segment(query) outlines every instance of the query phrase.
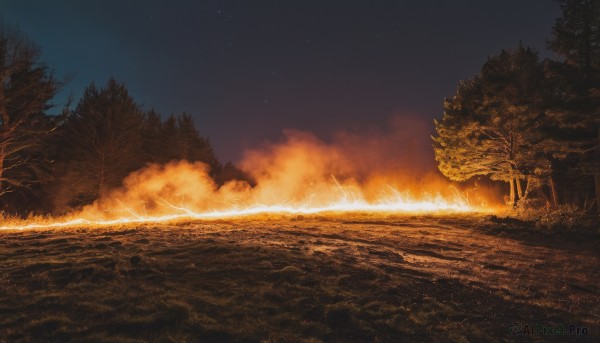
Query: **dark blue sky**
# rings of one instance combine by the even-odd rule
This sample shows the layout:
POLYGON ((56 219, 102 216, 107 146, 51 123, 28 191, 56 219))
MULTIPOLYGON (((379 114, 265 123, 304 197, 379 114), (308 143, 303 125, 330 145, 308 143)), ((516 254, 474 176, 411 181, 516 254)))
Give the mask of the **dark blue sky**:
MULTIPOLYGON (((441 115, 442 98, 453 94, 459 80, 468 78, 476 73, 489 55, 517 45, 519 41, 538 49, 545 57, 545 39, 549 37, 552 24, 560 12, 557 4, 551 0, 453 1, 276 1, 256 1, 112 0, 96 1, 0 0, 0 12, 5 20, 16 24, 44 50, 43 60, 55 67, 58 76, 74 73, 72 80, 63 90, 59 103, 71 92, 77 101, 84 88, 93 81, 102 86, 111 75, 125 83, 135 99, 147 109, 153 107, 164 115, 186 111, 192 114, 201 133, 210 137, 220 160, 239 160, 243 149, 269 139, 276 139, 286 127, 307 130, 325 138, 337 130, 359 131, 366 128, 385 127, 392 116, 416 116, 430 122, 441 115)), ((423 146, 429 146, 429 136, 423 133, 423 146)))

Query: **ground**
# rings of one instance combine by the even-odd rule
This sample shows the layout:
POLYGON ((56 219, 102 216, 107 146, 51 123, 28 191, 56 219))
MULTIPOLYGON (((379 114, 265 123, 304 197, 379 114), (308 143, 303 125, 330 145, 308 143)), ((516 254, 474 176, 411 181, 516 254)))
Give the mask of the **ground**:
POLYGON ((488 341, 600 341, 600 241, 596 235, 536 233, 519 222, 487 216, 378 216, 357 214, 340 216, 277 217, 97 228, 78 228, 0 232, 0 342, 36 341, 173 342, 305 342, 488 341), (583 327, 589 335, 512 335, 518 324, 521 331, 544 327, 556 333, 555 328, 583 327))

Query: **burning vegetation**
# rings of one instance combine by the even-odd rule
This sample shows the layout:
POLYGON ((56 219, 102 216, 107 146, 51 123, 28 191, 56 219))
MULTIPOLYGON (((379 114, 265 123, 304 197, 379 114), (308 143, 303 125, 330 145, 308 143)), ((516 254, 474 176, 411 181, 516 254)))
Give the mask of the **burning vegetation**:
POLYGON ((240 166, 249 180, 231 179, 218 186, 210 174, 210 166, 201 162, 178 161, 165 164, 152 164, 127 176, 120 187, 109 192, 98 200, 76 212, 55 220, 26 223, 22 226, 5 226, 4 228, 17 228, 90 224, 107 224, 151 222, 187 219, 209 219, 262 214, 305 214, 351 212, 410 213, 437 213, 466 212, 486 209, 483 197, 477 205, 472 194, 470 201, 460 192, 436 175, 430 176, 427 182, 417 186, 417 179, 383 174, 384 170, 379 168, 375 174, 349 155, 349 143, 327 144, 309 134, 297 132, 288 132, 285 142, 278 144, 269 144, 260 149, 249 151, 240 166))

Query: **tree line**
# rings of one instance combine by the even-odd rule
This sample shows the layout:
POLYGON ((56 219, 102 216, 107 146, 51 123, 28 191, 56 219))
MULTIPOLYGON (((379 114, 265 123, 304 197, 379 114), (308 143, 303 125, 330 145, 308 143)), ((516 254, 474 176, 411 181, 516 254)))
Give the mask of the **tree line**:
POLYGON ((563 204, 575 205, 586 210, 600 212, 600 0, 559 0, 563 15, 554 24, 547 46, 560 58, 541 60, 534 49, 519 44, 516 48, 504 50, 488 59, 478 74, 471 78, 460 82, 455 95, 444 100, 442 118, 435 121, 436 134, 433 138, 434 152, 440 171, 452 180, 462 181, 482 177, 508 184, 506 201, 509 206, 544 207, 555 208, 563 204))
MULTIPOLYGON (((440 171, 452 180, 462 181, 482 177, 508 184, 506 202, 512 206, 536 206, 557 207, 564 203, 600 211, 600 0, 559 0, 563 16, 556 20, 547 46, 560 58, 541 60, 535 50, 521 44, 490 57, 475 77, 460 82, 455 95, 443 102, 444 114, 435 123, 434 150, 440 171)), ((64 82, 56 78, 49 66, 42 62, 40 49, 17 28, 2 22, 0 26, 0 211, 6 214, 63 213, 92 202, 119 185, 126 175, 150 163, 162 163, 182 159, 207 163, 217 184, 233 178, 248 178, 230 162, 224 165, 219 162, 208 139, 199 135, 191 116, 185 113, 164 118, 154 111, 143 111, 123 84, 111 79, 101 88, 91 83, 74 109, 67 107, 60 113, 51 115, 52 100, 64 82)))
POLYGON ((91 203, 119 185, 126 175, 151 163, 166 163, 172 160, 202 161, 210 166, 210 173, 218 185, 232 178, 245 179, 245 175, 231 163, 220 164, 208 139, 200 135, 190 115, 186 113, 171 115, 164 119, 154 110, 144 111, 129 93, 126 87, 112 78, 100 88, 93 83, 86 88, 81 99, 73 109, 66 106, 61 113, 52 115, 48 113, 54 106, 51 101, 64 83, 56 78, 49 66, 40 61, 41 50, 16 27, 3 22, 0 25, 0 204, 2 213, 9 215, 25 215, 29 213, 64 213, 91 203))

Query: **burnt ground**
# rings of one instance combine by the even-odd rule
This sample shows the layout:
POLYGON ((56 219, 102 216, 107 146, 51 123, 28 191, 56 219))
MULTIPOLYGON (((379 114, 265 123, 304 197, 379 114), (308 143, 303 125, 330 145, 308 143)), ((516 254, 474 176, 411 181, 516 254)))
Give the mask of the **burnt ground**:
POLYGON ((39 341, 139 342, 143 341, 188 342, 352 342, 443 341, 470 342, 497 341, 600 341, 600 241, 597 236, 536 233, 517 222, 492 220, 482 216, 424 217, 400 217, 355 215, 342 217, 286 217, 101 228, 85 228, 0 232, 0 342, 39 341), (536 324, 551 328, 573 325, 586 328, 589 335, 511 335, 509 328, 514 322, 533 331, 536 324))

